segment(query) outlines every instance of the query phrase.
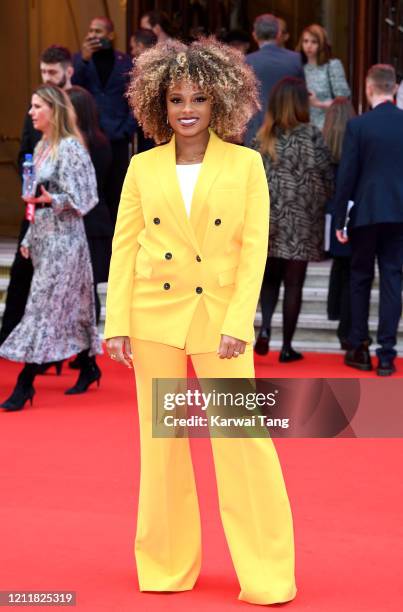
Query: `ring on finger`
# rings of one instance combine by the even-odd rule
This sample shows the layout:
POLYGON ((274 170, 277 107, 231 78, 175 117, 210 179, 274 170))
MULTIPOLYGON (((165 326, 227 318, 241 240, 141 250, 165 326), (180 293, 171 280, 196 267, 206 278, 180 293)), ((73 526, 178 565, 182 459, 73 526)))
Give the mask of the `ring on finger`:
POLYGON ((110 355, 111 359, 115 360, 116 358, 117 360, 117 355, 116 354, 112 354, 110 355))
POLYGON ((234 356, 236 356, 236 357, 240 355, 240 352, 238 351, 234 351, 234 356))

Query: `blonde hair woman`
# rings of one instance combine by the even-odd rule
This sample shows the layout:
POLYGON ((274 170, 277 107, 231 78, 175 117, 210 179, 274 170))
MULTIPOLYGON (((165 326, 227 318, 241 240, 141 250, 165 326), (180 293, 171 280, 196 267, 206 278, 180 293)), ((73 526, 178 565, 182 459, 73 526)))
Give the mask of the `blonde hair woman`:
POLYGON ((312 24, 304 29, 299 40, 296 50, 301 53, 304 66, 304 70, 307 87, 310 94, 310 121, 320 129, 323 129, 326 111, 336 97, 341 96, 349 97, 351 93, 345 75, 344 67, 339 59, 331 57, 331 49, 326 30, 318 24, 312 24))
POLYGON ((94 207, 98 201, 94 168, 76 125, 74 111, 69 99, 61 89, 52 85, 42 85, 33 93, 30 112, 34 128, 42 132, 42 138, 35 148, 34 157, 36 177, 40 190, 38 197, 24 197, 25 202, 34 207, 34 217, 21 245, 21 251, 24 257, 31 257, 34 269, 34 274, 24 316, 0 348, 0 356, 15 361, 26 362, 12 394, 1 406, 8 411, 15 411, 23 408, 27 400, 32 401, 35 392, 33 382, 41 364, 60 361, 82 351, 87 351, 86 365, 82 369, 78 383, 66 393, 82 392, 92 382, 99 380, 99 372, 93 368, 93 355, 101 351, 95 319, 92 270, 82 216, 94 207))
MULTIPOLYGON (((253 378, 254 317, 267 253, 269 194, 261 157, 258 152, 227 142, 239 138, 258 105, 255 77, 240 53, 209 38, 187 46, 175 41, 155 47, 139 56, 131 80, 130 99, 139 123, 161 146, 133 157, 123 187, 115 234, 108 287, 105 336, 110 357, 127 366, 135 368, 141 441, 141 479, 135 551, 141 591, 182 591, 192 589, 199 574, 201 559, 200 516, 188 439, 184 438, 152 438, 152 378, 185 378, 188 354, 199 378, 253 378)), ((295 596, 293 532, 290 507, 276 451, 270 438, 226 439, 212 437, 222 521, 241 588, 240 599, 253 603, 266 604, 289 601, 295 596)))

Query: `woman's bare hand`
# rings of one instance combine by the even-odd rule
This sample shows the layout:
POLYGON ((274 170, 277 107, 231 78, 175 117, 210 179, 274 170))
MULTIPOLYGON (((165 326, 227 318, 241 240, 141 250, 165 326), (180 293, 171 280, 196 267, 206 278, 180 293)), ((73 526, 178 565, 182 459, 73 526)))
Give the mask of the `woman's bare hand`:
POLYGON ((124 336, 122 337, 116 337, 110 338, 106 340, 106 346, 109 357, 115 361, 124 365, 131 369, 133 368, 132 359, 132 355, 130 341, 129 337, 124 336))
POLYGON ((23 258, 24 257, 26 259, 30 258, 30 252, 28 247, 24 246, 20 246, 20 252, 23 258))
POLYGON ((222 359, 231 359, 232 357, 237 358, 240 354, 244 354, 246 346, 246 342, 230 336, 222 335, 221 338, 220 345, 217 352, 219 357, 222 359))
POLYGON ((39 197, 29 196, 23 196, 22 199, 27 203, 34 203, 32 204, 41 203, 51 203, 52 199, 51 195, 49 193, 42 184, 41 186, 41 194, 39 197))
POLYGON ((310 91, 309 94, 309 102, 310 106, 322 109, 326 109, 330 107, 331 106, 333 101, 332 99, 326 100, 319 100, 314 92, 310 91))

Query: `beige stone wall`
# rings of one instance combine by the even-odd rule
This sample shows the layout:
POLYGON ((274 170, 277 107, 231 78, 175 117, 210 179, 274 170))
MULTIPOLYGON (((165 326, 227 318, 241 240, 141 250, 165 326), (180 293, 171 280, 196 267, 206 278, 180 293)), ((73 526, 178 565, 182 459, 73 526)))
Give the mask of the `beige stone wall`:
POLYGON ((117 48, 126 49, 126 0, 0 0, 0 21, 1 25, 0 48, 1 75, 0 88, 0 235, 16 235, 23 212, 21 201, 19 196, 21 187, 16 164, 19 141, 23 120, 28 107, 32 89, 40 82, 38 58, 41 51, 51 44, 57 43, 66 46, 73 52, 77 51, 86 32, 91 18, 98 15, 107 15, 114 21, 117 34, 117 48))

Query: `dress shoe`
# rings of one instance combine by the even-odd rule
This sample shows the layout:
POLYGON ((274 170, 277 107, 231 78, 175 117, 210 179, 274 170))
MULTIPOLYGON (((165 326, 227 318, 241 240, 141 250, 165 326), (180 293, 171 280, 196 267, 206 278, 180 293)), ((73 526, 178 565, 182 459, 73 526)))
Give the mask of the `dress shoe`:
POLYGON ((284 363, 286 363, 296 361, 303 359, 303 354, 300 353, 296 351, 292 348, 291 347, 287 349, 282 349, 279 355, 279 362, 284 363))
POLYGON ((368 371, 372 370, 372 364, 370 354, 368 348, 368 341, 357 348, 348 350, 345 355, 344 359, 344 363, 348 366, 358 369, 362 371, 368 371))
POLYGON ((257 339, 254 348, 255 353, 259 355, 265 355, 269 352, 270 333, 270 329, 265 328, 261 328, 257 339))
POLYGON ((0 407, 5 409, 7 411, 18 411, 23 409, 26 402, 29 400, 32 407, 35 390, 32 385, 27 386, 18 382, 12 393, 9 398, 2 403, 0 407))
MULTIPOLYGON (((341 350, 348 351, 351 349, 351 345, 346 337, 339 337, 340 345, 341 350)), ((373 339, 369 335, 367 342, 363 344, 367 346, 367 349, 373 343, 373 339)))
POLYGON ((90 363, 83 367, 80 371, 78 379, 75 385, 65 391, 65 395, 70 395, 81 394, 87 391, 88 387, 96 381, 99 388, 100 380, 102 375, 101 371, 97 365, 94 358, 90 358, 90 363))
POLYGON ((396 368, 394 364, 394 360, 389 358, 383 357, 379 357, 377 366, 376 371, 378 376, 389 376, 396 372, 396 368))
POLYGON ((60 376, 62 371, 63 364, 63 360, 59 360, 61 361, 57 361, 41 364, 38 367, 38 372, 36 372, 40 375, 45 374, 50 368, 54 366, 57 376, 60 376))

